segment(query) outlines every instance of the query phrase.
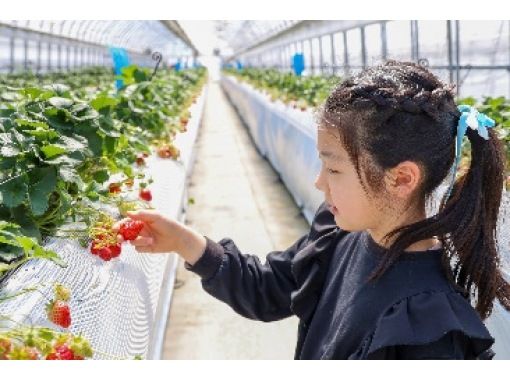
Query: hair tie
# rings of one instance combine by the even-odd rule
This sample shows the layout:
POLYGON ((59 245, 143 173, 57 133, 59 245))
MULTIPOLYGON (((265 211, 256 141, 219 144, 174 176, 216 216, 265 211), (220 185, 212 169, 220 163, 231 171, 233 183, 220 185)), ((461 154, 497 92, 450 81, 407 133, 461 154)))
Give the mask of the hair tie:
POLYGON ((489 139, 488 129, 495 126, 495 121, 483 113, 479 112, 476 108, 468 105, 460 105, 457 107, 461 114, 457 127, 456 148, 455 161, 450 174, 453 176, 451 183, 448 189, 445 204, 450 197, 455 180, 455 175, 461 158, 462 142, 468 127, 478 132, 479 136, 488 141, 489 139))

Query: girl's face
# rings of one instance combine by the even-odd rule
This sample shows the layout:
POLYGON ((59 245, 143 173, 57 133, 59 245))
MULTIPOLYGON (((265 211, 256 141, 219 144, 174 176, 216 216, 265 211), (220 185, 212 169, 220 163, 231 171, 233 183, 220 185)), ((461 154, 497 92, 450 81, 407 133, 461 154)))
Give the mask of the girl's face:
POLYGON ((315 181, 315 186, 324 193, 326 202, 330 205, 337 226, 346 231, 360 231, 373 228, 380 223, 380 212, 374 203, 373 198, 369 198, 362 186, 354 166, 351 162, 347 152, 340 142, 337 131, 322 128, 318 128, 318 142, 317 146, 320 158, 322 162, 321 170, 315 181))

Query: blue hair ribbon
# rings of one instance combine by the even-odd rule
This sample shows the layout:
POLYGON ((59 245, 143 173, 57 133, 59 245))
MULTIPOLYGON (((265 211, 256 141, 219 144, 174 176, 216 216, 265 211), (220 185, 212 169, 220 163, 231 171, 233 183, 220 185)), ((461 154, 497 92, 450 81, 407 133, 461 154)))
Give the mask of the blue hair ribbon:
POLYGON ((489 136, 488 129, 495 126, 495 121, 483 113, 479 112, 476 108, 468 105, 459 105, 458 109, 461 113, 457 127, 456 148, 455 161, 450 174, 453 176, 452 181, 448 189, 446 200, 450 199, 451 192, 456 179, 455 174, 457 171, 461 158, 462 142, 468 127, 477 131, 479 135, 486 140, 489 140, 489 136))

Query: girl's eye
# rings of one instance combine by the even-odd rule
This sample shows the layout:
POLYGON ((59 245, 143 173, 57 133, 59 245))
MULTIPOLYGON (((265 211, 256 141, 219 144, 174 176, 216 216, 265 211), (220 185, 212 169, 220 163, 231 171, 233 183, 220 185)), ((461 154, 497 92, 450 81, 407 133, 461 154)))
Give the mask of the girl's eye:
POLYGON ((338 174, 339 172, 339 171, 327 168, 327 172, 331 174, 338 174))

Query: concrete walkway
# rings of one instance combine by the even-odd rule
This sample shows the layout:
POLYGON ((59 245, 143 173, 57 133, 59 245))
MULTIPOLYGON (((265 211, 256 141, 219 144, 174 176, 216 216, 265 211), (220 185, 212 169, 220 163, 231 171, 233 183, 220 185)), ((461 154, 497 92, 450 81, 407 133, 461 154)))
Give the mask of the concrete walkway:
MULTIPOLYGON (((268 162, 259 155, 233 107, 229 104, 218 83, 210 83, 203 122, 197 141, 197 155, 189 189, 189 196, 195 199, 195 204, 189 207, 187 224, 216 241, 226 237, 231 237, 243 253, 256 254, 264 264, 266 254, 274 250, 283 250, 290 246, 301 236, 308 232, 308 226, 289 194, 268 162)), ((267 323, 249 320, 237 314, 228 306, 212 297, 202 289, 199 277, 184 269, 181 258, 177 275, 178 282, 182 282, 182 286, 177 286, 174 293, 166 334, 163 359, 292 359, 296 342, 298 321, 295 316, 282 321, 267 323)))

